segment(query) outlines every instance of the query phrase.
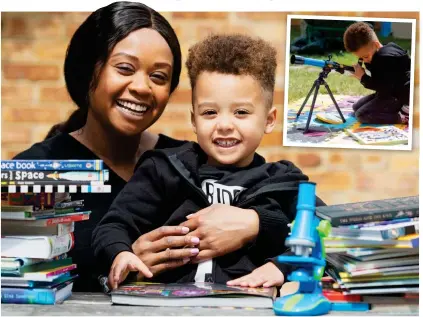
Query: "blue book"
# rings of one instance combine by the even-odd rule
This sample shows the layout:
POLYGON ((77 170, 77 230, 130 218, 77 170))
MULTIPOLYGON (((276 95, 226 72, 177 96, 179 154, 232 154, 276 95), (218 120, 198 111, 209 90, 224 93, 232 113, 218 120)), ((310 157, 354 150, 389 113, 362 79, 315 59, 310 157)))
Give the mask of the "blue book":
POLYGON ((14 171, 1 171, 1 186, 16 185, 73 185, 71 184, 80 185, 84 184, 88 185, 102 183, 109 180, 109 170, 106 169, 99 171, 25 171, 20 170, 14 171))
POLYGON ((1 281, 2 287, 17 288, 53 288, 57 287, 65 282, 75 280, 78 276, 78 274, 71 275, 70 271, 64 273, 53 276, 50 280, 42 281, 35 281, 27 279, 23 277, 5 276, 1 276, 1 281))
POLYGON ((37 288, 31 289, 21 288, 17 288, 1 287, 1 303, 26 304, 35 304, 52 305, 63 302, 66 299, 72 294, 72 290, 73 282, 66 282, 52 289, 37 288))
POLYGON ((47 170, 57 170, 80 171, 99 171, 103 169, 103 160, 1 160, 1 169, 5 171, 15 171, 20 170, 24 171, 47 170))
POLYGON ((331 310, 334 311, 366 311, 370 310, 370 307, 368 303, 362 302, 332 302, 331 305, 331 310))

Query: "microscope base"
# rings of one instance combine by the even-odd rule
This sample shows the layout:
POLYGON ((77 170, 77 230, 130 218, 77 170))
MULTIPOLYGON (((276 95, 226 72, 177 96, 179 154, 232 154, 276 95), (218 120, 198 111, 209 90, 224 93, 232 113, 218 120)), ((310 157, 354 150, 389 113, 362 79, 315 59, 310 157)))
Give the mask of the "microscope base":
POLYGON ((301 293, 297 293, 289 295, 276 299, 273 306, 273 309, 276 315, 281 316, 303 316, 305 315, 314 316, 326 314, 331 310, 331 303, 320 293, 301 293))

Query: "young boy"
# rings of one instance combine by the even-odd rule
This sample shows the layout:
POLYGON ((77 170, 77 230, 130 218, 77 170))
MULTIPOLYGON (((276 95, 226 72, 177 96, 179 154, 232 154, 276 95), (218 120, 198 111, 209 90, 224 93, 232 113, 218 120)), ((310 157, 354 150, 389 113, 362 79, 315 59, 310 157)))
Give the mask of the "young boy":
MULTIPOLYGON (((197 135, 198 143, 191 142, 178 148, 146 152, 135 174, 115 200, 110 209, 93 233, 93 246, 99 263, 105 263, 110 267, 109 284, 114 289, 125 279, 130 271, 140 271, 144 277, 152 278, 152 274, 143 262, 132 252, 131 245, 139 236, 163 225, 178 225, 185 221, 188 215, 214 204, 226 204, 245 209, 253 209, 258 213, 281 213, 285 215, 287 225, 295 218, 298 181, 309 179, 289 161, 266 163, 263 157, 255 153, 263 136, 273 130, 276 118, 276 109, 272 106, 276 65, 276 50, 263 40, 241 35, 216 35, 207 38, 190 49, 186 64, 193 92, 193 109, 191 116, 194 131, 197 135)), ((219 283, 225 283, 235 278, 244 277, 234 281, 231 285, 269 286, 282 284, 287 267, 270 262, 259 268, 265 261, 286 251, 284 241, 289 231, 287 226, 286 231, 280 233, 280 239, 266 245, 260 244, 258 239, 252 244, 220 257, 197 264, 191 263, 188 257, 185 265, 153 277, 152 282, 178 282, 209 281, 219 283)))
POLYGON ((388 124, 408 123, 408 110, 410 90, 410 69, 411 61, 406 51, 393 42, 386 45, 381 44, 371 26, 364 22, 358 22, 349 26, 345 32, 343 37, 345 49, 363 60, 367 69, 371 72, 371 76, 367 75, 361 65, 354 65, 355 72, 354 76, 362 83, 364 87, 376 91, 376 93, 366 96, 357 101, 353 106, 354 113, 357 120, 363 123, 388 124))

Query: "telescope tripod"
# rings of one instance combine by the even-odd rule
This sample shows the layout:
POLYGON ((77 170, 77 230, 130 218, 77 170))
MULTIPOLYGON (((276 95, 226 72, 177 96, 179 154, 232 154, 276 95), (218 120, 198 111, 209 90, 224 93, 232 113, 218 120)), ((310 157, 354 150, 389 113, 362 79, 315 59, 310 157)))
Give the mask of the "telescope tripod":
POLYGON ((307 102, 311 95, 314 89, 314 94, 309 114, 305 128, 304 133, 307 133, 310 123, 315 104, 318 93, 321 85, 324 85, 330 96, 344 124, 346 121, 328 85, 325 80, 332 69, 328 68, 329 67, 324 67, 318 78, 315 81, 307 96, 297 114, 297 120, 300 115, 307 102))

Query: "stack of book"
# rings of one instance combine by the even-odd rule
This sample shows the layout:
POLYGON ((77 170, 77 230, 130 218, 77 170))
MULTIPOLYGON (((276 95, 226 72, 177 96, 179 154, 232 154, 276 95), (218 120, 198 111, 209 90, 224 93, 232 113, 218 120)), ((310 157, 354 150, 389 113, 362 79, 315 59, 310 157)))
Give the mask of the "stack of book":
POLYGON ((72 292, 73 281, 77 276, 74 272, 76 266, 67 255, 74 245, 74 222, 88 220, 91 212, 84 209, 84 200, 71 200, 71 194, 65 191, 67 186, 75 192, 80 191, 91 192, 93 187, 102 187, 109 186, 100 183, 108 180, 108 170, 102 170, 102 161, 2 161, 1 230, 1 303, 7 303, 56 304, 61 302, 70 296, 72 292))
POLYGON ((322 219, 328 219, 332 224, 332 231, 330 236, 324 240, 326 250, 327 272, 333 280, 333 290, 346 295, 385 295, 406 297, 415 296, 419 291, 419 201, 418 196, 413 196, 374 201, 320 207, 316 207, 316 215, 322 219))

